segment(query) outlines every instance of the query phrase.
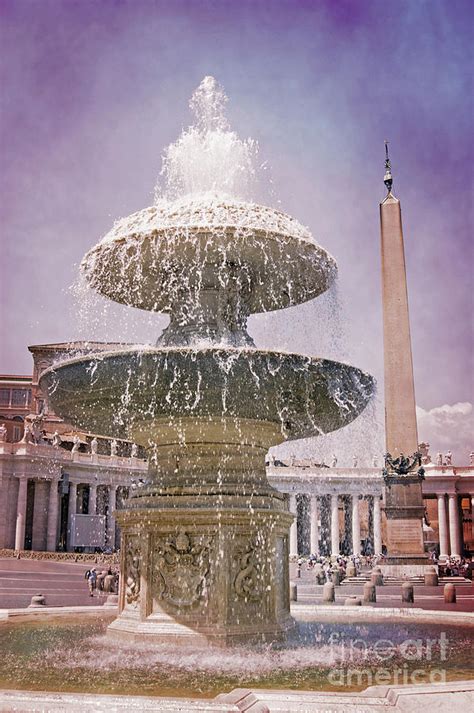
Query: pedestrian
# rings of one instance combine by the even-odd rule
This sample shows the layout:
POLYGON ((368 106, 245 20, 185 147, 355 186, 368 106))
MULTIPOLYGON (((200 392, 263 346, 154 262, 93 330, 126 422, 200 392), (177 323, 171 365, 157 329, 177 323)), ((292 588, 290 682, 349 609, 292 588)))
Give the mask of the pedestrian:
POLYGON ((85 577, 88 584, 90 598, 94 596, 94 590, 96 589, 97 581, 97 573, 95 568, 90 569, 92 570, 87 570, 85 577))

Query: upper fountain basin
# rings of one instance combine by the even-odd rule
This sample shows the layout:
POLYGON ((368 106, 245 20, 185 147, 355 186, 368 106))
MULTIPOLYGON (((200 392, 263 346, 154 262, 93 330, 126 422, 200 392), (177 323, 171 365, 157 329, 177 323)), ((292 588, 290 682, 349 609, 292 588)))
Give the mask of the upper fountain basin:
POLYGON ((226 290, 231 273, 233 284, 245 303, 245 312, 249 314, 284 308, 310 300, 328 289, 336 277, 337 269, 335 259, 314 242, 309 231, 293 218, 275 209, 208 193, 171 202, 164 201, 116 222, 112 230, 84 257, 81 267, 90 285, 101 294, 117 302, 152 311, 175 312, 185 302, 196 302, 196 292, 221 285, 226 290), (209 286, 203 274, 215 276, 209 286))
POLYGON ((363 411, 375 389, 374 378, 357 368, 338 362, 288 353, 253 349, 207 347, 202 349, 137 347, 130 349, 89 355, 64 361, 42 373, 39 383, 55 412, 68 421, 89 431, 122 438, 127 437, 147 445, 154 440, 153 434, 157 421, 166 424, 166 428, 179 430, 180 420, 187 419, 204 424, 216 419, 242 419, 275 423, 281 431, 280 441, 318 435, 339 429, 352 421, 363 411))

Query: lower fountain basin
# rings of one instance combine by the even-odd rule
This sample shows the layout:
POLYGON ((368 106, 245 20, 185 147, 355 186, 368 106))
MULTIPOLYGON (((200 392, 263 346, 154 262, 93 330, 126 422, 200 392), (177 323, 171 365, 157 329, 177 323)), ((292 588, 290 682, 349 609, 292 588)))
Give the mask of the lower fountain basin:
POLYGON ((137 347, 131 349, 92 354, 64 361, 43 372, 40 379, 41 388, 47 394, 54 412, 70 422, 90 431, 120 438, 131 438, 148 445, 147 425, 166 420, 168 428, 179 430, 180 420, 197 419, 202 423, 218 418, 255 420, 276 424, 281 432, 281 441, 319 435, 336 430, 350 423, 364 410, 375 389, 375 379, 359 369, 343 363, 295 354, 246 348, 159 348, 137 347))
MULTIPOLYGON (((472 679, 472 630, 463 623, 435 623, 432 611, 422 623, 410 618, 411 610, 404 610, 405 616, 389 621, 387 617, 377 619, 377 613, 384 610, 370 609, 371 616, 347 621, 341 610, 319 622, 316 607, 313 616, 306 619, 295 611, 298 625, 290 634, 286 644, 228 649, 210 647, 206 650, 194 646, 180 647, 139 642, 112 641, 104 635, 107 623, 106 611, 86 620, 79 613, 54 620, 41 613, 41 621, 24 621, 17 617, 13 623, 7 622, 0 624, 3 654, 0 660, 0 684, 2 689, 14 690, 55 691, 56 702, 64 692, 89 692, 97 698, 88 706, 80 708, 81 698, 71 707, 63 703, 63 710, 103 710, 99 694, 113 694, 115 700, 102 704, 112 710, 136 710, 124 702, 119 707, 121 695, 173 696, 174 704, 169 710, 179 710, 178 698, 189 697, 210 698, 236 688, 280 689, 285 694, 303 691, 299 710, 307 710, 308 691, 325 691, 327 695, 360 690, 377 683, 378 669, 384 684, 419 683, 427 683, 431 681, 442 690, 440 674, 448 681, 472 679), (439 640, 443 634, 446 638, 446 655, 442 658, 436 641, 429 656, 425 647, 420 660, 414 658, 405 642, 439 640)), ((325 698, 314 710, 338 710, 336 701, 325 698)), ((374 710, 362 698, 354 710, 374 710)), ((153 710, 165 710, 159 697, 153 710)), ((45 706, 35 701, 38 710, 55 710, 45 706)), ((393 711, 400 710, 385 703, 383 709, 393 711)), ((182 701, 181 710, 195 710, 182 701)), ((26 710, 14 707, 15 701, 11 701, 8 710, 26 710)), ((151 710, 144 702, 141 710, 151 710)), ((433 711, 433 698, 429 697, 433 711)))

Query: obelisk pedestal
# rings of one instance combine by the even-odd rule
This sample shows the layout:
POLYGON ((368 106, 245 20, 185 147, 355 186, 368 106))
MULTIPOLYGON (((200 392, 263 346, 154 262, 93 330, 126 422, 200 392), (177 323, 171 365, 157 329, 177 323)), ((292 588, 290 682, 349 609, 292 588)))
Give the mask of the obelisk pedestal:
POLYGON ((421 483, 423 475, 418 449, 416 411, 405 260, 400 201, 391 193, 392 181, 390 164, 387 151, 385 183, 389 193, 380 205, 383 309, 385 405, 386 456, 384 473, 385 487, 385 507, 388 556, 383 567, 385 573, 412 575, 421 573, 429 562, 424 550, 423 533, 422 529, 424 513, 421 483))

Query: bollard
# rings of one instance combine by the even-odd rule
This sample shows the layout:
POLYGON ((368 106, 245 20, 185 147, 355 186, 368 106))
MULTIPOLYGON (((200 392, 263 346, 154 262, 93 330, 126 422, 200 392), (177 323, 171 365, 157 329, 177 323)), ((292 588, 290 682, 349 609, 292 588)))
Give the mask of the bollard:
POLYGON ((365 582, 363 589, 363 601, 366 603, 376 603, 376 586, 370 582, 365 582))
POLYGON ((297 586, 295 583, 291 582, 290 583, 290 601, 297 601, 297 586))
POLYGON ((110 593, 114 592, 115 584, 115 579, 114 575, 108 575, 107 573, 103 579, 103 591, 106 593, 110 593))
POLYGON ((46 603, 44 595, 40 594, 36 594, 38 595, 34 595, 31 599, 31 602, 28 608, 36 608, 45 606, 46 603))
POLYGON ((438 575, 434 567, 429 567, 427 571, 425 572, 424 577, 424 586, 438 586, 439 582, 438 575))
POLYGON ((326 582, 323 587, 322 600, 323 603, 330 603, 335 602, 335 585, 331 582, 326 582))
POLYGON ((444 586, 444 602, 447 603, 456 603, 456 588, 454 584, 449 583, 444 586))
POLYGON ((332 582, 335 586, 340 586, 342 575, 341 571, 338 569, 336 569, 331 572, 331 576, 332 582))
POLYGON ((383 586, 384 583, 383 576, 381 569, 378 566, 373 568, 371 572, 371 576, 370 580, 372 585, 379 586, 383 586))
POLYGON ((356 577, 357 575, 356 567, 353 563, 349 563, 346 568, 346 577, 356 577))
POLYGON ((346 606, 361 606, 362 604, 361 598, 356 596, 353 596, 346 598, 344 604, 346 606))
POLYGON ((408 582, 403 583, 401 588, 402 592, 402 602, 407 603, 414 603, 414 589, 413 585, 408 582))
POLYGON ((112 595, 108 595, 104 604, 104 607, 117 607, 119 599, 118 595, 114 594, 110 594, 112 595))

